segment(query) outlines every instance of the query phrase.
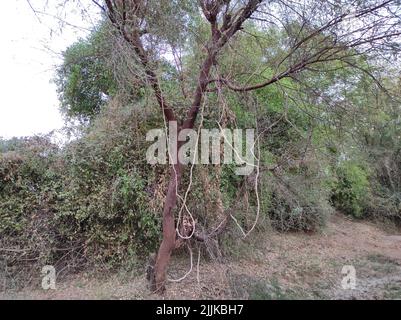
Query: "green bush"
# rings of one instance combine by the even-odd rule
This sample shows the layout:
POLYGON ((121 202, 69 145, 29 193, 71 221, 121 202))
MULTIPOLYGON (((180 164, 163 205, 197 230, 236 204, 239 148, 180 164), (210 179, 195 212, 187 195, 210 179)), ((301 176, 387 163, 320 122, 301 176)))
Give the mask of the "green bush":
POLYGON ((32 275, 40 275, 40 268, 47 264, 53 264, 60 270, 67 266, 71 266, 75 263, 70 254, 70 249, 77 244, 61 234, 59 226, 54 218, 59 202, 59 193, 61 189, 62 177, 57 167, 58 163, 58 147, 52 143, 48 137, 32 137, 30 138, 13 139, 12 149, 9 144, 0 155, 0 246, 2 250, 0 257, 0 276, 6 286, 17 286, 20 280, 25 286, 28 280, 32 280, 32 275))
POLYGON ((366 207, 370 192, 369 181, 369 176, 366 170, 365 170, 359 165, 350 161, 345 161, 340 164, 336 170, 336 179, 332 184, 332 195, 331 199, 334 206, 339 210, 345 213, 353 216, 359 218, 363 216, 366 207))
POLYGON ((55 199, 55 192, 59 186, 60 180, 58 175, 50 165, 54 160, 57 153, 57 146, 53 145, 46 137, 34 137, 32 138, 22 138, 13 148, 14 151, 7 151, 0 154, 0 234, 19 234, 23 232, 29 222, 29 217, 34 215, 40 211, 49 211, 55 199))
POLYGON ((372 196, 369 197, 367 213, 375 219, 385 222, 392 222, 399 225, 401 224, 401 150, 395 148, 394 152, 381 153, 379 159, 377 159, 375 167, 374 175, 372 179, 372 196))
POLYGON ((277 176, 271 179, 271 202, 268 213, 273 227, 280 231, 317 231, 324 227, 332 211, 329 201, 329 194, 323 179, 320 179, 317 175, 309 177, 299 173, 297 175, 288 173, 283 176, 277 176))
POLYGON ((126 261, 147 256, 150 251, 154 251, 159 241, 161 225, 161 199, 155 197, 155 191, 160 176, 164 174, 163 170, 152 168, 144 161, 146 149, 145 140, 147 128, 143 117, 149 117, 138 108, 132 106, 128 106, 117 113, 112 109, 98 118, 90 129, 83 136, 61 148, 54 145, 49 137, 36 137, 10 143, 3 143, 0 157, 0 247, 6 249, 0 256, 0 272, 6 270, 12 279, 16 274, 29 276, 33 272, 40 275, 40 268, 47 263, 64 272, 81 269, 90 265, 113 268, 125 265, 126 261))
POLYGON ((98 258, 111 266, 120 266, 132 251, 139 257, 144 256, 155 249, 159 241, 160 231, 160 208, 154 206, 154 196, 153 192, 158 176, 145 161, 146 143, 145 139, 147 127, 144 117, 149 117, 139 107, 130 105, 123 107, 117 113, 111 104, 95 122, 86 135, 77 141, 70 144, 63 152, 64 163, 66 172, 63 182, 63 192, 56 217, 66 229, 66 234, 80 234, 84 236, 88 254, 92 257, 98 258))

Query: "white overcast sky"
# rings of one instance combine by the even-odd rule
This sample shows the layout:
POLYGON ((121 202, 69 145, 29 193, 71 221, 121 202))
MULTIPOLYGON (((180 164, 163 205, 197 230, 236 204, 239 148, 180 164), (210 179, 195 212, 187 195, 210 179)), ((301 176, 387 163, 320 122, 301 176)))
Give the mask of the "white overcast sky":
MULTIPOLYGON (((66 21, 73 25, 90 29, 91 22, 83 17, 79 10, 63 9, 57 9, 55 5, 58 1, 30 0, 30 4, 38 11, 45 11, 48 15, 38 14, 36 17, 27 0, 8 0, 2 2, 2 9, 0 13, 0 31, 1 35, 0 68, 0 137, 7 138, 15 136, 24 136, 49 132, 54 129, 60 129, 63 125, 63 120, 58 108, 58 101, 55 85, 50 82, 54 75, 55 64, 61 63, 59 53, 79 38, 86 35, 85 30, 69 26, 64 26, 61 32, 51 30, 57 30, 61 22, 48 14, 59 16, 62 11, 66 16, 66 21)), ((76 8, 76 2, 86 5, 92 6, 89 0, 75 1, 72 8, 76 8)))

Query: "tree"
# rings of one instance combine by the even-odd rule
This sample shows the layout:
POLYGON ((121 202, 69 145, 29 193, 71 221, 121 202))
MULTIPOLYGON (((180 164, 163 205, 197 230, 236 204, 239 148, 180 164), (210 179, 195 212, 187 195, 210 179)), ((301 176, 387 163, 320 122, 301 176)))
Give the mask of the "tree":
POLYGON ((80 40, 69 47, 63 54, 63 59, 64 63, 58 68, 55 80, 58 88, 59 97, 61 102, 61 112, 68 118, 73 119, 77 119, 84 122, 91 120, 94 116, 98 114, 110 96, 114 95, 117 85, 111 67, 107 62, 107 58, 110 54, 111 47, 107 42, 107 26, 103 23, 96 29, 91 34, 88 38, 80 40))
MULTIPOLYGON (((205 97, 222 89, 242 93, 253 91, 275 84, 279 84, 283 79, 290 78, 296 81, 302 81, 302 74, 310 72, 323 72, 327 62, 338 62, 338 68, 359 68, 376 79, 367 68, 361 68, 355 61, 362 54, 370 59, 377 58, 390 59, 392 54, 399 51, 401 30, 399 1, 323 1, 318 0, 292 1, 280 0, 274 1, 252 0, 241 1, 217 0, 185 1, 106 0, 101 4, 94 0, 95 4, 100 7, 123 40, 132 47, 145 75, 145 81, 152 90, 166 121, 180 121, 179 130, 193 128, 205 97), (175 106, 168 101, 162 87, 159 73, 164 51, 178 57, 177 53, 185 54, 189 47, 180 34, 192 33, 192 22, 197 20, 206 21, 209 26, 208 37, 205 43, 198 43, 199 70, 186 70, 182 59, 176 59, 176 69, 181 72, 178 80, 181 85, 185 103, 190 100, 185 116, 181 115, 175 106), (269 52, 269 47, 262 47, 264 58, 257 69, 250 71, 248 75, 235 74, 229 70, 221 71, 219 64, 221 57, 230 53, 241 54, 235 51, 237 35, 243 33, 252 41, 258 42, 263 37, 252 32, 251 23, 261 34, 270 32, 272 24, 286 36, 277 52, 269 52), (267 78, 263 70, 268 67, 272 72, 267 78)), ((176 240, 175 221, 173 211, 177 203, 177 190, 180 185, 184 167, 180 164, 176 164, 171 167, 170 176, 163 212, 163 237, 157 256, 154 269, 153 287, 154 291, 161 292, 165 289, 166 271, 176 240)))

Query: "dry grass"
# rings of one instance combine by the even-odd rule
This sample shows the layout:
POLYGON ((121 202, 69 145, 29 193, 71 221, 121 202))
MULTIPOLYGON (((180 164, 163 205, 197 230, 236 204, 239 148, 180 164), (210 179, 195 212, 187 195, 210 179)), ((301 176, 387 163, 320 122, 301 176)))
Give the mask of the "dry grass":
MULTIPOLYGON (((261 237, 255 234, 254 238, 238 247, 240 259, 227 258, 223 261, 218 262, 201 259, 198 283, 196 268, 184 281, 177 283, 169 283, 167 292, 161 299, 221 299, 242 298, 281 299, 304 298, 310 299, 329 298, 341 299, 362 298, 372 299, 391 298, 401 298, 401 235, 391 234, 370 223, 354 221, 340 215, 334 215, 324 231, 318 234, 290 233, 285 234, 271 233, 261 237), (342 290, 340 285, 342 277, 341 268, 348 263, 354 265, 357 273, 357 290, 342 290)), ((30 288, 17 292, 2 293, 2 298, 31 299, 159 299, 160 297, 148 293, 145 275, 135 276, 119 273, 101 278, 82 274, 59 283, 56 290, 44 291, 40 289, 30 288)), ((170 270, 170 278, 177 278, 186 273, 189 267, 189 260, 183 255, 174 257, 170 270)))

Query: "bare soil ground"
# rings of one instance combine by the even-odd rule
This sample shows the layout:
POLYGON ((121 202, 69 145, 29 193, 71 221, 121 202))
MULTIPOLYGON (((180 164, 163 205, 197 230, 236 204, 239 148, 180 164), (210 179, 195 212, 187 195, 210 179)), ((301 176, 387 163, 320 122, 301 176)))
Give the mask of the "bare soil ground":
MULTIPOLYGON (((36 288, 26 288, 20 291, 0 293, 0 299, 160 299, 313 299, 401 299, 401 234, 395 231, 389 232, 369 222, 354 221, 341 215, 335 215, 331 219, 326 229, 318 234, 289 233, 283 234, 272 232, 262 238, 258 237, 238 247, 237 257, 226 258, 219 262, 201 259, 197 269, 197 252, 194 252, 193 270, 190 275, 180 282, 170 282, 167 287, 167 293, 162 297, 150 294, 144 274, 136 275, 121 273, 98 275, 79 274, 58 282, 55 290, 42 290, 39 282, 36 288), (340 284, 344 276, 341 272, 344 265, 353 265, 356 271, 356 288, 344 290, 340 284)), ((182 255, 173 258, 170 273, 170 278, 179 278, 187 272, 190 266, 189 259, 182 255)))

